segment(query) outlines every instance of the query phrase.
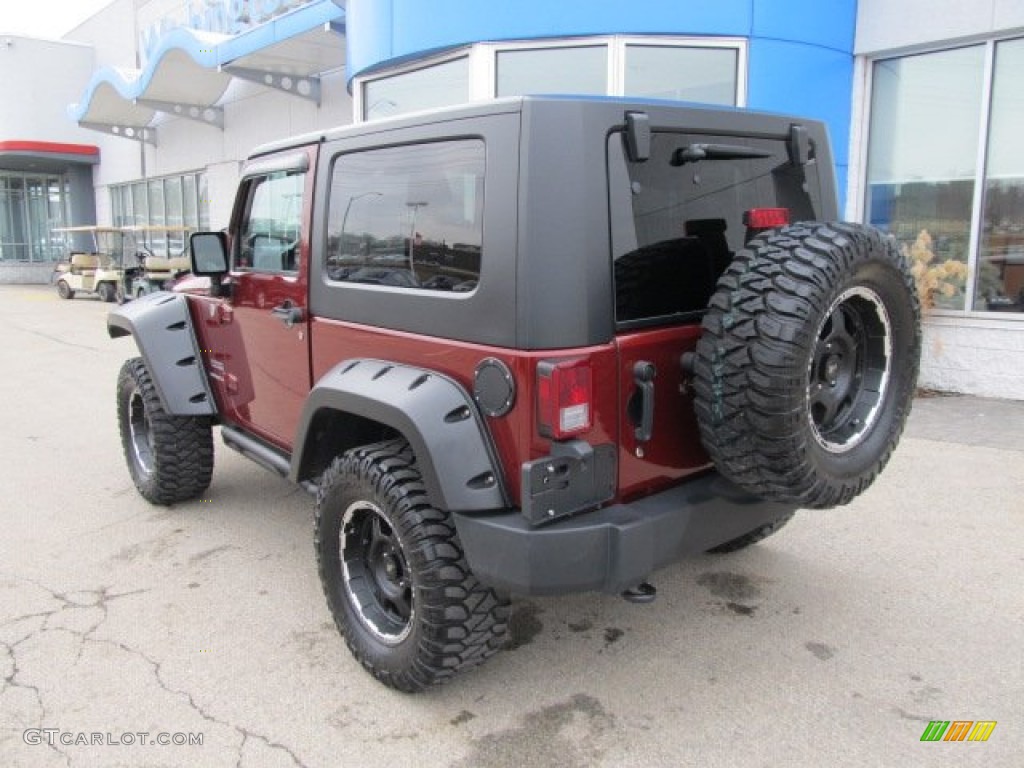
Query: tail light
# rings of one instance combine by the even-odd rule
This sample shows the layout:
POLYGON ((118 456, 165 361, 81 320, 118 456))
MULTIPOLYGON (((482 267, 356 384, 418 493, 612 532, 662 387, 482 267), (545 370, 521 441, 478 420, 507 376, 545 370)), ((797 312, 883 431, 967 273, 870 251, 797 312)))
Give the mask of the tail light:
POLYGON ((540 361, 537 367, 538 419, 540 432, 543 436, 558 440, 588 431, 592 425, 593 382, 591 366, 585 358, 555 361, 549 360, 540 361))
POLYGON ((743 221, 747 229, 747 235, 748 239, 762 231, 785 226, 790 223, 790 212, 788 208, 754 208, 745 212, 743 221))

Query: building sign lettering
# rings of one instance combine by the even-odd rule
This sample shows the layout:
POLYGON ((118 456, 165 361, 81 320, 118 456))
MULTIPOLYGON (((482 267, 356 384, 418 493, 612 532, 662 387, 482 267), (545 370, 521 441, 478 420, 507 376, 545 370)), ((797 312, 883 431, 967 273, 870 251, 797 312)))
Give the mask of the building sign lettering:
POLYGON ((148 60, 165 36, 176 28, 185 27, 196 30, 228 35, 235 35, 294 8, 307 4, 310 0, 190 0, 176 13, 169 14, 140 32, 139 45, 143 61, 148 60))

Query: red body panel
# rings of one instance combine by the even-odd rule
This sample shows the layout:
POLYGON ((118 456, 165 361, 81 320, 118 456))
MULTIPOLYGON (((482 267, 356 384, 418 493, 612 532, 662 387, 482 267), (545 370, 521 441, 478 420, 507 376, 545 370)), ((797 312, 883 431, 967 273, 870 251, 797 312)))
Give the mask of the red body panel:
MULTIPOLYGON (((230 274, 231 298, 213 298, 190 295, 190 306, 219 409, 225 422, 234 424, 286 450, 291 450, 297 422, 311 386, 308 292, 311 208, 315 174, 310 170, 305 178, 297 270, 295 274, 271 274, 237 269, 230 274), (271 314, 274 307, 291 307, 301 313, 298 321, 287 325, 282 318, 271 314)), ((240 198, 233 215, 231 231, 236 233, 242 212, 240 198)), ((307 147, 310 169, 315 168, 318 147, 307 147)))
POLYGON ((536 365, 539 360, 582 357, 588 357, 593 367, 594 380, 593 427, 577 437, 594 445, 612 443, 617 439, 617 417, 618 383, 615 371, 615 350, 610 346, 536 352, 522 352, 369 327, 318 318, 311 323, 314 380, 318 380, 340 361, 355 358, 377 358, 436 371, 455 380, 468 392, 472 393, 474 372, 478 364, 486 358, 496 358, 504 362, 512 371, 516 386, 516 401, 508 414, 497 418, 484 417, 501 461, 506 488, 514 504, 519 504, 520 492, 519 469, 523 462, 550 454, 551 441, 541 436, 536 428, 536 365))
POLYGON ((699 433, 689 384, 685 381, 680 362, 681 354, 694 349, 701 334, 698 324, 660 329, 638 331, 619 335, 616 340, 619 353, 617 372, 620 383, 620 410, 622 418, 619 446, 619 496, 626 500, 662 489, 686 476, 705 469, 710 461, 696 437, 699 433), (653 434, 649 441, 638 442, 627 412, 628 402, 637 388, 633 378, 634 363, 644 360, 655 365, 657 372, 654 382, 655 401, 653 434))

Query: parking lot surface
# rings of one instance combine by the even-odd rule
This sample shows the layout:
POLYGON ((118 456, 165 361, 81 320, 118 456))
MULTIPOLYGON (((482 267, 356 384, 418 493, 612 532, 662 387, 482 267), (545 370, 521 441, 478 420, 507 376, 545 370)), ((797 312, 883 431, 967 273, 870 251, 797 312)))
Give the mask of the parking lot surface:
POLYGON ((111 306, 89 298, 60 301, 51 287, 0 286, 0 671, 0 766, 423 766, 502 768, 610 766, 979 766, 1019 768, 1024 748, 1024 403, 947 396, 918 400, 902 443, 881 479, 853 504, 839 510, 799 513, 785 531, 739 554, 693 558, 654 574, 659 599, 645 607, 601 594, 515 601, 509 649, 484 666, 424 695, 406 696, 384 688, 358 667, 334 629, 317 580, 312 544, 312 497, 218 444, 213 484, 201 501, 161 509, 148 504, 134 491, 121 454, 114 409, 114 385, 121 362, 136 353, 132 340, 108 340, 103 319, 111 306), (932 720, 997 722, 986 742, 921 742, 932 720))

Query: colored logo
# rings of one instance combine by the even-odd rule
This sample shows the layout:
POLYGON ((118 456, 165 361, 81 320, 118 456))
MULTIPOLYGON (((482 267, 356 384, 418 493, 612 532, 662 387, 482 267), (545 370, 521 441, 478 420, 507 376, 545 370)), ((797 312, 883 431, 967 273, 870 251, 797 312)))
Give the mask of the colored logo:
POLYGON ((920 740, 933 742, 938 741, 956 742, 969 741, 988 741, 998 721, 930 721, 920 740))

